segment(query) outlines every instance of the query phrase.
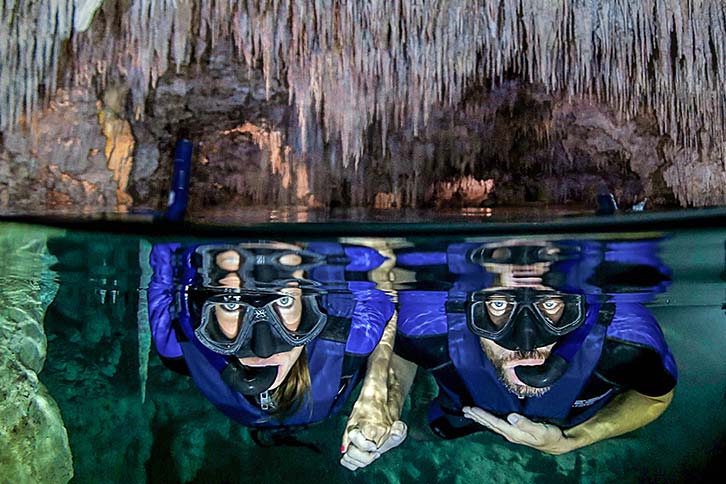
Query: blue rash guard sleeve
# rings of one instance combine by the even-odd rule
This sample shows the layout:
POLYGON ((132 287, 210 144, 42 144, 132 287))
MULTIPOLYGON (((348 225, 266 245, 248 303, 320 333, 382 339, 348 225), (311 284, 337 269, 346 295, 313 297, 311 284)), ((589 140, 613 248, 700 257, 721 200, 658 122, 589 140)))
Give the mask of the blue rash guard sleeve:
POLYGON ((354 302, 350 332, 345 351, 350 354, 363 355, 369 355, 381 339, 384 329, 394 313, 394 304, 387 294, 375 288, 372 283, 362 282, 350 282, 349 286, 353 294, 354 302))
POLYGON ((407 291, 399 293, 399 313, 394 352, 401 357, 424 368, 434 368, 450 359, 448 351, 448 321, 445 309, 448 293, 444 291, 407 291))
POLYGON ((160 355, 165 358, 177 358, 182 357, 182 351, 172 324, 174 304, 173 295, 173 274, 172 259, 174 251, 180 244, 160 244, 153 247, 150 257, 150 264, 153 270, 153 274, 148 290, 149 319, 153 340, 160 355))
POLYGON ((157 244, 152 250, 150 257, 150 264, 153 270, 153 274, 148 289, 149 322, 154 343, 161 360, 166 367, 178 373, 189 375, 189 370, 185 362, 181 346, 174 325, 175 316, 174 309, 173 270, 172 260, 175 251, 181 245, 177 244, 157 244))

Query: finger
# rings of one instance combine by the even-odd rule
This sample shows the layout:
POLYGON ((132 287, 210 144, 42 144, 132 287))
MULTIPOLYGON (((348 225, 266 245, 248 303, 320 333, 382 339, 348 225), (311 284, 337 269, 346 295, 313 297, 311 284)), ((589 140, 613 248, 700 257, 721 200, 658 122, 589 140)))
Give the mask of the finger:
POLYGON ((340 464, 346 468, 352 471, 356 470, 360 467, 345 456, 343 456, 340 461, 340 464))
POLYGON ((341 459, 340 464, 351 470, 355 470, 360 468, 365 467, 365 465, 359 461, 356 460, 347 455, 344 455, 341 459))
POLYGON ((368 465, 375 460, 377 455, 381 455, 377 452, 368 452, 360 449, 354 446, 350 446, 348 450, 345 455, 346 459, 351 462, 355 464, 359 467, 364 467, 368 465))
POLYGON ((515 426, 519 429, 525 432, 532 434, 537 434, 541 433, 545 430, 542 425, 534 422, 522 415, 512 413, 507 416, 507 421, 511 424, 515 426))
POLYGON ((467 407, 464 411, 465 416, 474 420, 493 431, 497 432, 511 442, 522 443, 529 440, 528 435, 507 421, 500 419, 489 413, 476 407, 467 407))
POLYGON ((394 448, 401 444, 406 439, 407 433, 407 426, 404 422, 400 421, 396 421, 392 426, 390 436, 383 444, 379 449, 378 452, 382 454, 393 448, 394 448))
POLYGON ((477 407, 464 407, 463 412, 465 417, 473 420, 487 427, 491 428, 495 423, 499 419, 493 415, 477 407))
POLYGON ((534 445, 540 441, 546 432, 546 429, 540 424, 536 423, 521 415, 514 413, 507 415, 507 421, 518 430, 517 434, 513 432, 511 435, 516 435, 517 442, 530 445, 534 445))
POLYGON ((375 451, 377 448, 374 442, 367 439, 360 429, 356 428, 350 432, 349 437, 351 443, 360 449, 368 451, 375 451))
POLYGON ((367 425, 361 425, 360 430, 365 439, 373 443, 377 449, 385 440, 387 440, 390 434, 390 428, 385 427, 379 424, 371 424, 367 425))
POLYGON ((561 429, 554 425, 535 422, 521 415, 515 414, 511 414, 506 418, 511 422, 521 431, 527 434, 529 443, 534 446, 541 445, 546 445, 547 442, 558 442, 565 438, 561 429))
POLYGON ((347 426, 343 433, 341 444, 340 452, 343 454, 345 453, 350 443, 349 436, 349 432, 347 426))
POLYGON ((341 442, 341 448, 340 450, 343 455, 348 448, 351 442, 350 437, 351 432, 358 428, 356 424, 346 424, 345 430, 344 430, 341 442))
POLYGON ((352 470, 357 470, 355 469, 363 468, 367 466, 367 464, 352 458, 351 457, 346 455, 341 460, 341 464, 345 465, 346 463, 347 465, 346 467, 352 470))

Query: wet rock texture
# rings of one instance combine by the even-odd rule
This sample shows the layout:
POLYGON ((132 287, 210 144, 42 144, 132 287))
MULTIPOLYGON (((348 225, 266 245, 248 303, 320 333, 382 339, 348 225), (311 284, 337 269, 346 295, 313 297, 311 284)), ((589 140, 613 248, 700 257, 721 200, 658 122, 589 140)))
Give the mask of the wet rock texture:
POLYGON ((112 178, 113 174, 107 167, 108 163, 105 151, 107 143, 98 120, 98 102, 94 94, 81 89, 59 91, 55 99, 42 114, 33 120, 33 129, 5 132, 0 147, 0 207, 28 211, 64 208, 97 210, 116 208, 116 184, 112 178))
POLYGON ((45 241, 41 236, 35 237, 27 231, 5 226, 0 237, 0 249, 4 255, 0 262, 0 438, 0 474, 5 482, 29 483, 34 482, 62 483, 70 480, 73 475, 72 457, 67 434, 58 405, 38 377, 45 364, 47 342, 43 326, 44 311, 57 291, 57 284, 42 281, 44 269, 45 241))
POLYGON ((726 204, 723 86, 724 39, 723 4, 713 0, 698 5, 671 0, 623 3, 618 11, 608 2, 564 2, 543 6, 536 0, 491 2, 486 7, 460 0, 433 2, 426 0, 381 2, 364 10, 335 0, 261 3, 199 0, 74 0, 73 4, 49 0, 8 11, 6 29, 14 18, 22 28, 8 32, 0 52, 13 60, 0 78, 0 129, 0 208, 25 210, 63 207, 124 210, 135 207, 162 209, 166 198, 174 141, 183 134, 195 141, 191 210, 260 205, 395 207, 470 207, 537 202, 591 205, 596 191, 611 190, 623 208, 648 197, 648 206, 700 206, 726 204), (44 58, 18 55, 34 45, 44 58))
POLYGON ((283 87, 274 84, 268 101, 262 74, 229 64, 223 52, 211 58, 207 66, 163 77, 148 103, 146 116, 137 122, 124 107, 128 91, 121 87, 108 88, 97 102, 90 94, 77 91, 66 93, 62 101, 52 103, 32 133, 6 134, 0 154, 0 169, 6 173, 0 185, 0 206, 8 209, 86 207, 91 210, 139 207, 162 209, 170 181, 173 147, 178 136, 188 136, 195 142, 190 207, 193 212, 240 205, 365 206, 379 208, 406 207, 472 207, 533 202, 589 205, 602 185, 613 191, 624 208, 647 197, 650 206, 718 204, 724 199, 722 173, 694 154, 688 174, 680 167, 689 154, 658 133, 655 118, 645 113, 631 121, 622 121, 605 106, 582 99, 555 97, 534 86, 512 80, 492 89, 485 86, 473 87, 459 106, 434 110, 427 128, 416 136, 404 129, 388 135, 385 150, 373 125, 368 149, 356 168, 335 162, 336 150, 301 153, 294 114, 283 87))

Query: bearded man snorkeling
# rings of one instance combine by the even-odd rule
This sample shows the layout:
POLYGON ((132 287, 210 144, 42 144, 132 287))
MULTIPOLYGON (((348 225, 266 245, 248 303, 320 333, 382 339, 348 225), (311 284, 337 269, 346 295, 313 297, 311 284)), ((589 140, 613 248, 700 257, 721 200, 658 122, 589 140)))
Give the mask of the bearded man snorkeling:
POLYGON ((653 315, 629 293, 626 297, 597 294, 577 286, 565 271, 590 264, 585 259, 596 255, 569 252, 567 264, 557 260, 558 249, 545 244, 517 245, 501 250, 469 251, 468 259, 494 277, 487 287, 472 287, 463 276, 447 290, 405 290, 399 292, 399 316, 395 347, 390 366, 401 390, 407 391, 418 366, 428 370, 436 380, 440 392, 429 408, 429 426, 440 438, 451 439, 487 429, 502 435, 507 440, 557 455, 640 428, 657 418, 670 405, 677 377, 675 363, 653 315), (504 258, 496 252, 506 252, 513 256, 504 258), (504 262, 493 261, 495 255, 504 262))

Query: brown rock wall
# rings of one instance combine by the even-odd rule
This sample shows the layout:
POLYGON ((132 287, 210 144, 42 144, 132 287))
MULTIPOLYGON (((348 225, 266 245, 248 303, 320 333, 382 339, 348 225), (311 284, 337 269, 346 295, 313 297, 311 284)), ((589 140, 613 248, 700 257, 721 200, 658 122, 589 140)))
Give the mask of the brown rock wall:
POLYGON ((110 86, 99 100, 80 91, 63 92, 36 123, 39 129, 23 134, 6 134, 0 154, 0 204, 6 207, 116 209, 131 207, 163 209, 170 180, 173 146, 178 136, 188 136, 195 142, 190 209, 196 211, 244 205, 263 205, 405 207, 474 207, 492 203, 482 184, 491 179, 496 189, 496 202, 510 206, 530 202, 591 205, 599 186, 612 190, 622 208, 648 197, 648 206, 724 204, 726 166, 709 160, 709 154, 677 150, 669 138, 658 134, 655 116, 645 113, 632 120, 621 119, 605 106, 582 98, 553 97, 538 87, 511 80, 496 87, 474 86, 459 106, 432 110, 427 128, 416 135, 409 129, 395 131, 383 139, 378 121, 370 127, 367 148, 357 167, 342 165, 339 145, 318 134, 316 144, 303 155, 297 122, 283 87, 272 84, 269 100, 263 75, 228 63, 223 50, 206 64, 164 76, 150 99, 143 119, 133 119, 124 86, 110 86))
POLYGON ((112 173, 108 170, 105 152, 106 140, 98 123, 96 97, 91 93, 78 89, 60 91, 44 112, 32 120, 32 129, 3 133, 0 148, 0 208, 15 210, 34 211, 71 207, 77 210, 101 210, 116 208, 116 183, 112 178, 112 173))

